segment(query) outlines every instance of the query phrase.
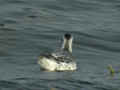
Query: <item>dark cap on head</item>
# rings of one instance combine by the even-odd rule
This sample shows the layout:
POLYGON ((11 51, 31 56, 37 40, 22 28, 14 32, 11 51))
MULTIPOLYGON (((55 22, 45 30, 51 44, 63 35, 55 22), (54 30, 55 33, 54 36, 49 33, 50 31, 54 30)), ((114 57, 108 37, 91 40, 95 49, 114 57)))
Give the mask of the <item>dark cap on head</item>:
POLYGON ((67 33, 64 35, 65 38, 69 40, 71 38, 71 34, 67 33))

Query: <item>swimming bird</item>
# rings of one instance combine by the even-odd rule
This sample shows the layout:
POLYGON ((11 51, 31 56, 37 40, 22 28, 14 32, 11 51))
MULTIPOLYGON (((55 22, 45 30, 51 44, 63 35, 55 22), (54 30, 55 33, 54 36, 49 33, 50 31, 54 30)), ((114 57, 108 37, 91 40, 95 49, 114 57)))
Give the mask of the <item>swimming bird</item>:
POLYGON ((40 66, 43 70, 44 69, 48 71, 73 71, 77 69, 76 61, 75 60, 72 55, 72 44, 73 38, 71 34, 66 33, 63 38, 63 43, 61 48, 57 50, 53 51, 55 52, 49 53, 45 53, 40 55, 38 60, 38 64, 40 64, 40 66))

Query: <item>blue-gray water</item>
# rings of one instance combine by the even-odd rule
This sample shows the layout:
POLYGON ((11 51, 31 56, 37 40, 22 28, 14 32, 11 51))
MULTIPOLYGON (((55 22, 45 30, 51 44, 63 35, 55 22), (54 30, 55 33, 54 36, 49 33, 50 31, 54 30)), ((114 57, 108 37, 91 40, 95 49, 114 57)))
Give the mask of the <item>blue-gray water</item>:
POLYGON ((115 70, 120 71, 120 11, 120 0, 0 0, 0 90, 50 90, 51 88, 55 88, 55 90, 120 90, 120 72, 115 73, 115 77, 111 77, 107 69, 107 65, 111 64, 115 70), (73 54, 78 64, 78 70, 74 72, 49 72, 41 71, 39 66, 37 63, 37 59, 41 52, 47 52, 51 51, 60 46, 62 37, 65 32, 70 33, 74 36, 73 49, 73 54))

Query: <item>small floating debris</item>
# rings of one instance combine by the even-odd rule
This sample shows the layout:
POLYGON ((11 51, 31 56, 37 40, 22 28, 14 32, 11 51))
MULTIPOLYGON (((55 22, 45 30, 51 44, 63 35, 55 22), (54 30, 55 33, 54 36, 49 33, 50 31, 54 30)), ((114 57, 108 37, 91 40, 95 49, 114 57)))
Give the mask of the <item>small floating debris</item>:
POLYGON ((58 90, 56 88, 52 88, 49 90, 58 90))
POLYGON ((115 75, 115 71, 112 66, 113 65, 108 65, 108 67, 107 67, 109 71, 111 76, 114 76, 115 75))

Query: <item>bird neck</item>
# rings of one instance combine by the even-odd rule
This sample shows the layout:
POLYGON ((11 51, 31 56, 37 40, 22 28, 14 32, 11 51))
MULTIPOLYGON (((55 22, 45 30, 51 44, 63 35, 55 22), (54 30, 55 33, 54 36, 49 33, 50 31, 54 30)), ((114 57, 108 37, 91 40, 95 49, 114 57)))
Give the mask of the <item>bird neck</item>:
POLYGON ((69 40, 65 38, 64 37, 63 46, 62 44, 62 49, 67 51, 71 53, 72 53, 72 44, 73 38, 70 38, 69 40))

